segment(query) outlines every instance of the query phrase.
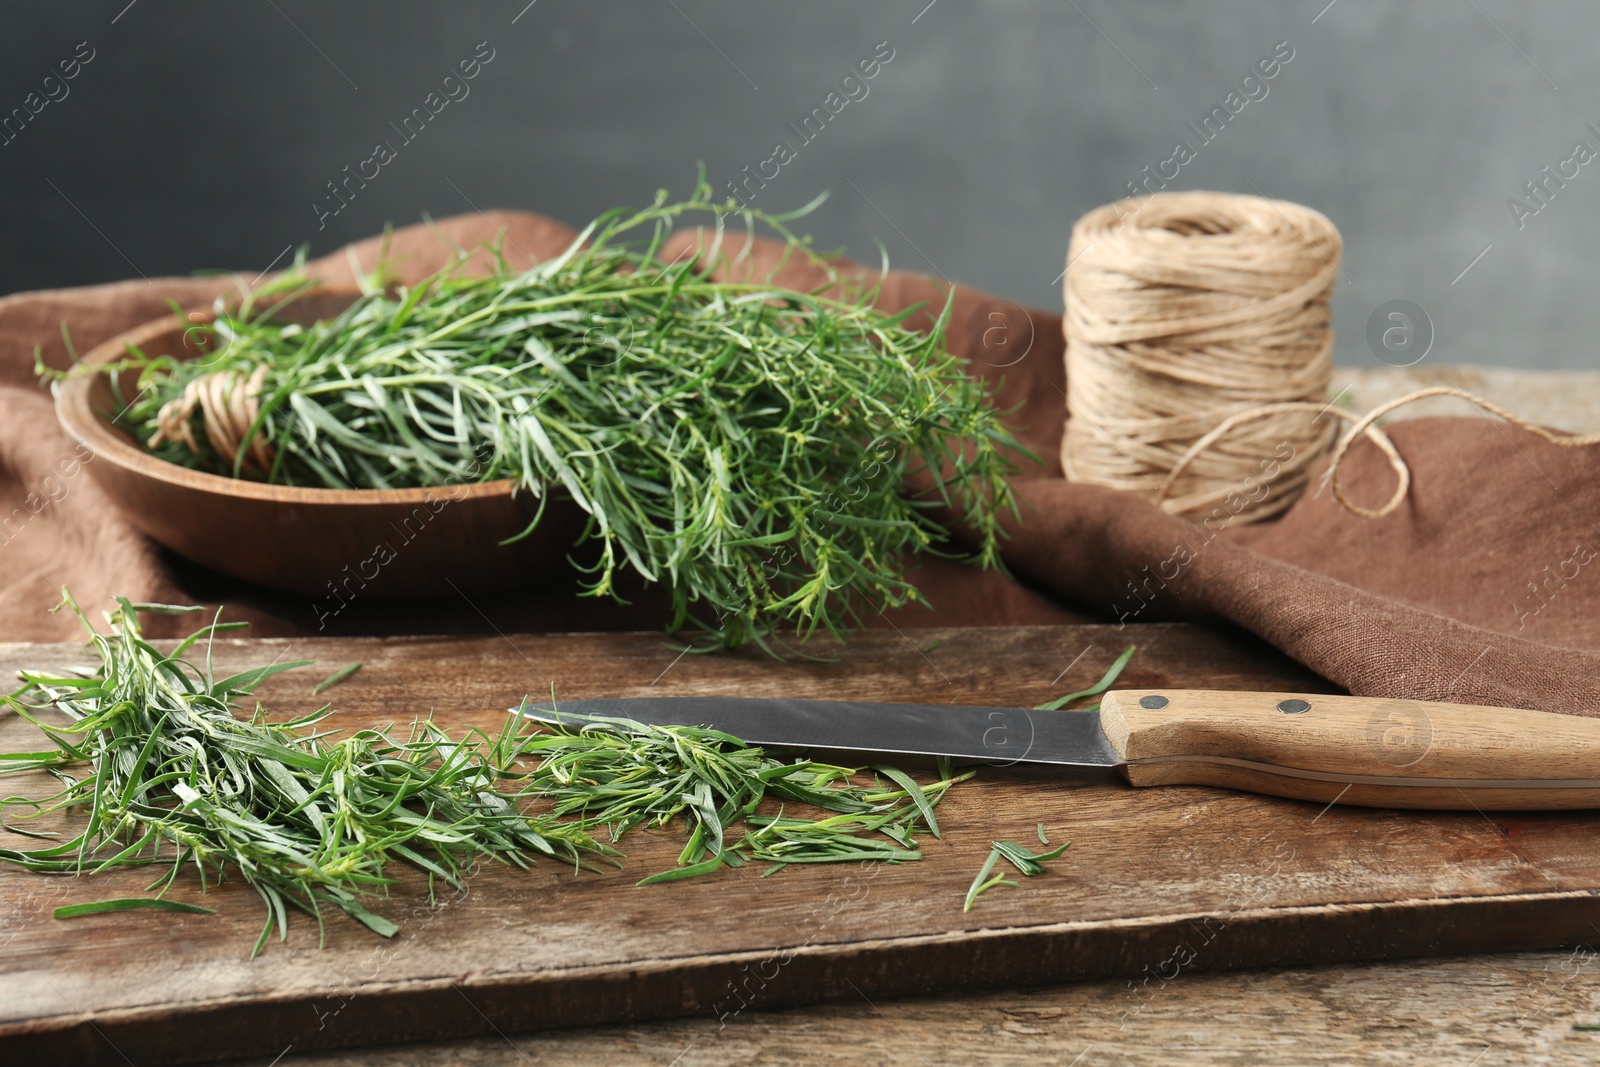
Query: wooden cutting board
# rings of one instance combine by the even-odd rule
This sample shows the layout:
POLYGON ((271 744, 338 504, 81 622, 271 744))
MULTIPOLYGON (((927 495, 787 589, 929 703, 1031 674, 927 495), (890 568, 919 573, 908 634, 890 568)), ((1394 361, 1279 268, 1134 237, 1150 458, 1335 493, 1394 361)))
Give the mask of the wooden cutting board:
MULTIPOLYGON (((756 864, 696 880, 636 888, 638 878, 673 865, 682 840, 676 830, 634 834, 623 871, 579 875, 551 861, 528 872, 488 866, 430 911, 421 882, 409 880, 375 908, 403 927, 391 942, 337 917, 319 949, 314 923, 296 917, 289 940, 248 959, 263 913, 256 895, 236 879, 204 894, 188 879, 172 895, 217 909, 212 916, 143 912, 54 921, 59 905, 142 893, 148 872, 58 879, 0 867, 0 1044, 9 1063, 159 1064, 695 1014, 730 1016, 752 1007, 1124 975, 1118 1019, 1132 1018, 1191 970, 1567 945, 1600 937, 1600 837, 1591 814, 1434 814, 1334 808, 1199 788, 1135 790, 1118 782, 988 768, 951 792, 939 811, 944 841, 927 840, 920 864, 793 867, 765 880, 756 864), (1032 840, 1039 822, 1072 849, 1044 875, 989 892, 965 915, 961 901, 993 838, 1032 840)), ((320 667, 274 678, 259 694, 278 713, 313 707, 310 686, 335 667, 359 659, 365 669, 329 694, 340 709, 332 724, 350 728, 406 720, 433 709, 440 724, 498 727, 504 707, 527 692, 575 697, 716 693, 1030 706, 1096 679, 1131 639, 1140 646, 1123 679, 1130 686, 1330 692, 1328 685, 1251 640, 1191 626, 1151 625, 877 631, 858 636, 829 663, 776 663, 759 655, 679 657, 655 634, 449 639, 238 641, 218 645, 218 668, 245 668, 280 658, 316 658, 320 667)), ((0 645, 0 668, 57 667, 90 661, 80 645, 0 645)), ((11 715, 0 720, 0 746, 12 751, 39 747, 31 728, 11 715)), ((3 783, 7 794, 44 788, 22 775, 3 783)), ((0 844, 25 844, 0 830, 0 844)))

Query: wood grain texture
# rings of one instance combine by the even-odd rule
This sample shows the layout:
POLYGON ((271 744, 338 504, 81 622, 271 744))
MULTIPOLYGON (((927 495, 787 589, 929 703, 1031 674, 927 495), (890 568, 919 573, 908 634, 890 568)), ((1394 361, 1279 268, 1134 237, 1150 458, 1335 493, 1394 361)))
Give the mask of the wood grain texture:
MULTIPOLYGON (((133 912, 57 923, 55 906, 141 892, 147 876, 130 870, 78 880, 0 869, 0 1043, 18 1062, 167 1063, 456 1037, 679 1016, 738 1017, 750 1008, 1123 975, 1144 988, 1193 971, 1578 943, 1600 922, 1600 844, 1587 817, 1545 813, 1511 817, 1333 808, 1201 788, 1133 789, 1118 781, 990 769, 952 792, 939 812, 945 839, 929 843, 921 864, 793 868, 767 880, 752 866, 707 879, 636 888, 639 876, 671 866, 682 843, 675 831, 629 837, 624 871, 583 876, 546 862, 529 873, 487 866, 469 880, 468 893, 430 910, 419 879, 406 880, 377 909, 403 927, 395 941, 381 941, 353 922, 331 922, 323 950, 306 920, 254 962, 245 957, 262 918, 258 899, 236 879, 203 895, 183 880, 174 896, 217 908, 215 916, 133 912), (968 914, 960 902, 993 838, 1030 839, 1038 822, 1073 848, 1044 875, 985 895, 968 914)), ((240 641, 217 646, 219 671, 285 658, 316 658, 329 668, 360 659, 365 669, 329 694, 340 709, 329 725, 349 728, 404 720, 433 708, 440 724, 498 726, 500 709, 527 691, 586 697, 719 692, 1028 706, 1099 676, 1131 634, 1113 627, 1035 627, 860 634, 832 663, 774 663, 757 655, 680 657, 656 635, 581 635, 475 639, 240 641)), ((1139 689, 1203 687, 1317 692, 1318 681, 1264 647, 1189 626, 1148 626, 1124 679, 1139 689)), ((308 710, 320 670, 273 678, 261 696, 282 715, 308 710)), ((0 646, 0 665, 60 667, 86 660, 79 646, 0 646)), ((0 745, 33 748, 30 727, 0 719, 0 745)), ((7 792, 44 786, 11 778, 7 792)))
POLYGON ((1600 719, 1536 711, 1411 700, 1273 692, 1212 692, 1196 690, 1119 690, 1107 694, 1102 704, 1101 723, 1112 746, 1130 761, 1123 773, 1134 786, 1209 785, 1327 803, 1396 808, 1474 810, 1552 810, 1600 808, 1600 719))
MULTIPOLYGON (((180 555, 227 575, 277 589, 324 598, 330 611, 357 595, 366 600, 426 599, 495 592, 568 579, 565 556, 578 538, 586 516, 568 500, 553 499, 534 534, 510 546, 498 543, 525 530, 538 512, 539 500, 507 480, 427 489, 345 490, 280 486, 216 475, 175 465, 150 455, 127 433, 110 425, 106 416, 122 409, 107 375, 97 374, 69 378, 56 393, 57 416, 66 432, 104 461, 87 465, 92 477, 137 529, 180 555)), ((85 355, 84 364, 98 367, 124 358, 130 345, 153 357, 200 358, 207 350, 194 325, 213 320, 210 310, 198 310, 146 323, 106 341, 85 355)), ((356 298, 357 291, 318 290, 288 306, 281 318, 308 323, 337 314, 356 298)), ((121 396, 137 395, 136 370, 121 373, 121 396)))
MULTIPOLYGON (((754 1063, 860 1067, 903 1064, 930 1067, 1020 1067, 1045 1063, 1067 1067, 1328 1067, 1332 1065, 1450 1065, 1456 1067, 1520 1064, 1590 1067, 1600 1056, 1600 1034, 1572 1028, 1600 1023, 1600 952, 1581 947, 1563 951, 1235 972, 1185 973, 1148 991, 1131 989, 1125 980, 1077 983, 986 993, 886 1000, 855 996, 833 1005, 745 1013, 725 1024, 711 1017, 421 1044, 401 1048, 284 1055, 275 1067, 483 1067, 522 1064, 558 1064, 562 1067, 693 1067, 754 1063)), ((271 1056, 233 1066, 274 1067, 271 1056)))

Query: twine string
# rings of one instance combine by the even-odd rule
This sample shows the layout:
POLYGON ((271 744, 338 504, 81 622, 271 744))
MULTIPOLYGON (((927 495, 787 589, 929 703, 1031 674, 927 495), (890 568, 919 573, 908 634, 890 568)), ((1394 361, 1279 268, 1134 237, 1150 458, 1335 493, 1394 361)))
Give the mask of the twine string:
MULTIPOLYGON (((157 429, 147 442, 152 449, 166 441, 182 442, 194 455, 202 452, 193 432, 193 416, 198 408, 207 441, 217 455, 230 462, 238 455, 245 438, 260 416, 260 398, 268 369, 263 363, 247 377, 242 372, 229 370, 206 373, 191 380, 180 395, 162 406, 157 415, 157 429)), ((258 431, 252 436, 242 464, 244 468, 267 472, 274 459, 274 451, 258 431)))
POLYGON ((1532 433, 1552 444, 1564 447, 1588 446, 1600 443, 1600 432, 1583 435, 1570 434, 1552 430, 1523 418, 1471 392, 1454 387, 1436 386, 1421 389, 1379 405, 1358 418, 1343 412, 1339 413, 1354 422, 1350 431, 1337 442, 1331 454, 1325 477, 1336 499, 1347 509, 1366 518, 1380 518, 1395 511, 1406 497, 1410 482, 1409 470, 1391 446, 1385 450, 1399 478, 1399 487, 1387 503, 1375 510, 1349 500, 1339 482, 1337 473, 1351 442, 1359 435, 1373 430, 1378 419, 1403 406, 1431 396, 1453 396, 1467 401, 1522 429, 1532 433))
MULTIPOLYGON (((1155 503, 1163 504, 1180 474, 1197 457, 1243 422, 1289 412, 1317 411, 1319 417, 1328 416, 1360 424, 1342 438, 1325 477, 1331 481, 1334 495, 1346 508, 1371 517, 1388 514, 1400 505, 1409 491, 1411 477, 1409 468, 1388 436, 1380 428, 1361 417, 1328 404, 1298 401, 1264 405, 1234 413, 1194 442, 1171 468, 1156 494, 1155 503), (1350 441, 1363 434, 1377 446, 1387 459, 1396 476, 1397 486, 1394 496, 1380 510, 1368 511, 1348 500, 1336 480, 1337 465, 1350 441)), ((1212 506, 1241 491, 1238 481, 1217 486, 1182 504, 1187 508, 1212 506)), ((1331 424, 1316 450, 1318 456, 1325 450, 1328 440, 1336 435, 1336 424, 1331 424)), ((1305 478, 1302 474, 1295 491, 1296 495, 1303 490, 1305 478)))

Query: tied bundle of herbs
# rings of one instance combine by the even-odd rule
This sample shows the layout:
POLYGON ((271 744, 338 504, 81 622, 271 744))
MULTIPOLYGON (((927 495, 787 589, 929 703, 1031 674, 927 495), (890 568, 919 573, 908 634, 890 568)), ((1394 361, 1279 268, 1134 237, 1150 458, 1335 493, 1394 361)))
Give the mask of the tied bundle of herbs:
POLYGON ((237 706, 265 677, 306 664, 279 663, 220 678, 211 669, 214 635, 243 626, 214 621, 164 653, 141 636, 138 613, 199 610, 119 601, 107 634, 96 631, 69 595, 63 603, 81 619, 101 665, 73 676, 23 672, 23 684, 4 704, 39 728, 56 746, 53 750, 0 754, 0 772, 46 771, 63 785, 52 797, 0 799, 6 830, 53 842, 37 849, 0 848, 0 860, 42 873, 87 874, 121 867, 162 866, 153 897, 111 899, 57 909, 58 919, 140 907, 206 911, 166 896, 184 870, 192 868, 204 885, 234 871, 260 894, 268 914, 254 951, 260 952, 275 926, 285 938, 291 908, 322 919, 331 904, 386 938, 399 929, 365 905, 396 882, 390 864, 408 865, 456 889, 483 858, 524 868, 543 855, 592 871, 596 862, 622 863, 615 844, 634 826, 682 824, 688 836, 677 867, 646 878, 641 884, 692 877, 753 860, 770 862, 769 875, 792 863, 920 860, 915 833, 940 833, 933 809, 958 778, 947 772, 926 787, 893 767, 865 784, 854 769, 777 758, 718 730, 597 719, 578 729, 538 730, 530 721, 511 715, 497 736, 471 729, 456 737, 428 721, 415 722, 402 740, 384 730, 360 729, 337 741, 318 728, 329 708, 286 722, 270 722, 259 705, 242 719, 237 706), (23 820, 55 812, 82 813, 83 829, 69 839, 17 825, 23 820), (65 715, 66 726, 44 722, 51 710, 65 715), (205 641, 203 661, 187 659, 205 641), (756 810, 770 797, 779 809, 756 810))
POLYGON ((132 353, 117 368, 140 367, 139 388, 120 421, 171 463, 279 484, 347 489, 440 486, 508 478, 543 502, 558 493, 588 514, 573 560, 587 572, 586 592, 614 596, 623 569, 671 589, 671 630, 700 627, 726 647, 767 639, 780 624, 840 634, 861 616, 922 599, 904 572, 908 553, 935 550, 946 534, 929 509, 947 507, 976 535, 975 561, 997 566, 1000 513, 1015 509, 1007 481, 1016 444, 975 380, 943 345, 949 304, 927 333, 905 325, 919 307, 889 315, 873 308, 876 291, 839 274, 787 225, 800 213, 773 215, 715 203, 704 180, 688 201, 612 211, 589 224, 565 252, 526 271, 463 277, 466 255, 421 284, 385 290, 369 278, 365 294, 336 318, 306 327, 281 321, 286 305, 314 284, 295 272, 196 330, 215 352, 195 362, 132 353), (739 278, 746 247, 724 251, 724 221, 742 217, 746 238, 761 226, 784 243, 785 253, 823 268, 829 281, 811 293, 739 278), (675 221, 687 215, 714 219, 714 238, 702 255, 666 259, 661 251, 675 221), (929 487, 919 498, 906 495, 908 478, 929 487))

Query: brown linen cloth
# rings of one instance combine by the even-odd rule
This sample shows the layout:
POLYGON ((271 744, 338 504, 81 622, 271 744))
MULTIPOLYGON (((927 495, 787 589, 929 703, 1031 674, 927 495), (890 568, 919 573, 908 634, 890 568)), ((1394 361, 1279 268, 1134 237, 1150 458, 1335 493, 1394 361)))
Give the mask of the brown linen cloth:
MULTIPOLYGON (((1251 526, 1229 522, 1225 511, 1200 526, 1170 516, 1134 495, 1063 481, 1057 458, 1064 406, 1061 317, 957 286, 948 345, 988 380, 1034 456, 1015 483, 1024 518, 1012 528, 1005 555, 1016 579, 941 560, 921 560, 916 577, 935 609, 910 608, 876 622, 896 626, 1112 621, 1127 624, 1182 618, 1230 622, 1258 635, 1352 693, 1600 713, 1600 565, 1600 448, 1562 448, 1485 418, 1419 420, 1396 425, 1390 434, 1413 470, 1413 491, 1399 512, 1381 520, 1360 519, 1314 488, 1278 521, 1251 526)), ((32 370, 36 345, 52 367, 67 364, 63 322, 79 351, 166 312, 170 300, 193 307, 235 287, 229 279, 165 279, 12 295, 0 304, 0 640, 58 640, 76 636, 72 621, 44 613, 66 585, 92 611, 117 593, 141 600, 224 602, 260 636, 311 633, 315 617, 309 601, 236 583, 176 559, 135 533, 94 485, 91 464, 61 430, 32 370)), ((648 595, 628 607, 592 599, 514 594, 491 602, 384 605, 340 614, 338 632, 379 634, 646 628, 665 614, 648 595)), ((431 272, 451 249, 500 238, 513 265, 548 257, 568 245, 573 231, 535 215, 497 211, 396 231, 390 251, 390 269, 410 280, 431 272)), ((1392 475, 1374 448, 1358 443, 1341 476, 1353 498, 1375 504, 1392 492, 1392 475)), ((948 287, 926 277, 896 271, 884 281, 879 303, 894 310, 922 301, 941 307, 948 287)), ((333 284, 351 280, 350 258, 371 270, 379 243, 371 239, 313 264, 313 272, 333 284)), ((758 244, 744 269, 761 272, 772 262, 772 246, 758 244)), ((695 245, 698 235, 683 232, 666 250, 667 259, 695 245)), ((785 281, 811 284, 810 268, 790 266, 785 281)))

